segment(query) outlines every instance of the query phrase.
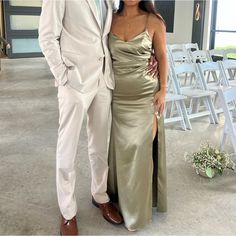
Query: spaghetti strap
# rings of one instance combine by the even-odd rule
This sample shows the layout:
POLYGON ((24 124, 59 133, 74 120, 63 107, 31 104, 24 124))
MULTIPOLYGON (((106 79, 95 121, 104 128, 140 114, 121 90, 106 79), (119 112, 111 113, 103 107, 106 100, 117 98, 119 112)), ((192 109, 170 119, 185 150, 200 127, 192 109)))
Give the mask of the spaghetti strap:
POLYGON ((149 12, 146 18, 145 30, 147 30, 148 21, 149 19, 150 14, 149 12))

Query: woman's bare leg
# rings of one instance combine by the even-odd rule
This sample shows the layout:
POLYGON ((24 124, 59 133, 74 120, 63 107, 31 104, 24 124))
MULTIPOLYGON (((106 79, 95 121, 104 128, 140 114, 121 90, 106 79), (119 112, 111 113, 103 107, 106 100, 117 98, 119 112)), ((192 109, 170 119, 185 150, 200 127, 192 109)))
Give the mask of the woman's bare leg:
POLYGON ((153 122, 153 128, 152 132, 153 136, 152 135, 153 139, 153 141, 155 137, 157 132, 158 126, 158 121, 156 115, 154 115, 153 122))

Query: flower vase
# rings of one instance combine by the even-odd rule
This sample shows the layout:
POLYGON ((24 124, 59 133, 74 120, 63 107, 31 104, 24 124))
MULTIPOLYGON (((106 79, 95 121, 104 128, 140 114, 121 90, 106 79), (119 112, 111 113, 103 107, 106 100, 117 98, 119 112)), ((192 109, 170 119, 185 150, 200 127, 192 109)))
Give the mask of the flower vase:
POLYGON ((211 178, 215 177, 216 173, 215 169, 211 168, 207 168, 205 171, 198 169, 197 172, 200 176, 202 176, 206 178, 211 178))

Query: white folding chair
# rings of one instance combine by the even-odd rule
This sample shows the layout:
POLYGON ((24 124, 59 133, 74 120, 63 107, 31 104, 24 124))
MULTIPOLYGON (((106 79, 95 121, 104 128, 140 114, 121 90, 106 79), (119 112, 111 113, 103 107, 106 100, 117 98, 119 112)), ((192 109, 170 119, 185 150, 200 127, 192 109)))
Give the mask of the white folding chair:
POLYGON ((233 145, 234 151, 235 154, 236 152, 236 123, 232 115, 232 110, 231 112, 229 108, 229 104, 230 104, 234 106, 234 111, 236 111, 236 87, 233 87, 229 88, 220 88, 218 92, 220 99, 225 118, 224 129, 222 136, 221 143, 220 148, 221 146, 221 150, 224 150, 225 142, 228 134, 230 136, 232 145, 233 145))
POLYGON ((171 70, 169 70, 168 89, 168 91, 166 97, 166 103, 164 117, 165 115, 165 124, 170 123, 177 122, 179 121, 183 130, 189 129, 193 129, 188 118, 187 111, 184 101, 187 97, 183 95, 180 94, 173 79, 171 70), (170 110, 168 115, 167 117, 168 110, 170 110), (170 104, 170 109, 168 109, 169 107, 170 104))
POLYGON ((209 116, 210 122, 214 124, 219 122, 215 111, 211 96, 215 96, 216 92, 206 90, 201 79, 197 68, 195 64, 191 63, 193 64, 183 64, 173 67, 172 66, 173 73, 172 73, 181 94, 188 97, 190 100, 190 104, 188 109, 188 115, 189 119, 197 118, 200 117, 205 116, 209 116), (188 77, 189 83, 182 83, 182 75, 191 75, 189 76, 188 77), (205 110, 201 111, 199 111, 198 106, 202 100, 203 101, 205 110), (193 103, 195 100, 196 104, 193 103), (197 104, 197 106, 193 106, 197 104))
POLYGON ((218 90, 220 86, 226 86, 226 84, 224 80, 224 75, 223 77, 222 72, 220 64, 218 62, 208 61, 210 62, 201 63, 197 63, 197 67, 205 88, 207 90, 215 91, 216 93, 213 102, 215 109, 216 114, 222 113, 223 111, 219 103, 218 94, 218 90), (207 75, 211 75, 209 80, 209 76, 207 75))
MULTIPOLYGON (((191 60, 189 52, 186 50, 183 44, 172 44, 167 46, 168 48, 170 58, 171 62, 170 65, 174 67, 175 66, 184 63, 191 63, 191 60)), ((185 83, 187 80, 187 76, 185 76, 185 83)))
POLYGON ((219 63, 221 67, 222 71, 222 74, 224 78, 225 85, 228 86, 236 86, 236 75, 233 73, 236 69, 236 60, 223 60, 225 61, 220 61, 219 63))
POLYGON ((218 62, 208 61, 209 62, 199 63, 196 64, 199 71, 199 75, 201 76, 203 83, 205 89, 207 90, 218 91, 220 85, 225 85, 224 78, 222 74, 222 72, 220 64, 218 62), (210 78, 206 75, 210 72, 211 76, 210 78))
MULTIPOLYGON (((224 52, 224 56, 225 60, 229 59, 230 60, 234 58, 235 59, 236 52, 236 48, 227 48, 229 49, 225 49, 224 52)), ((228 74, 229 73, 231 77, 235 77, 236 75, 236 71, 235 69, 233 70, 229 70, 228 74)))

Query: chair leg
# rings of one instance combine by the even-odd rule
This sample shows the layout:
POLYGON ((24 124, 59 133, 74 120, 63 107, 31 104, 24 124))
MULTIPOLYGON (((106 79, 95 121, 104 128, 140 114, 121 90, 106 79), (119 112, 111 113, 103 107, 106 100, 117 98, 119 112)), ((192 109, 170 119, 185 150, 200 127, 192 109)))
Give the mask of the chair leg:
POLYGON ((231 134, 231 141, 234 149, 234 153, 236 153, 236 134, 231 134))
POLYGON ((190 77, 191 75, 190 80, 190 85, 192 85, 194 80, 194 74, 192 72, 191 74, 190 77))
POLYGON ((207 83, 209 83, 211 74, 209 73, 211 72, 208 72, 207 79, 207 83))
POLYGON ((227 135, 224 133, 223 133, 221 141, 220 150, 223 151, 224 151, 224 147, 227 135))
POLYGON ((172 117, 174 113, 174 109, 175 105, 173 101, 171 104, 170 113, 170 117, 172 117))
POLYGON ((188 84, 187 83, 188 75, 187 73, 185 74, 184 85, 188 84))
POLYGON ((211 124, 215 124, 215 122, 211 107, 210 108, 210 103, 208 97, 205 97, 204 100, 205 107, 206 107, 210 114, 209 115, 210 122, 211 124))
POLYGON ((219 123, 219 120, 215 110, 215 108, 212 101, 211 96, 208 96, 207 98, 208 100, 212 115, 213 115, 214 123, 217 124, 219 123))
POLYGON ((228 71, 229 76, 229 80, 232 80, 234 77, 233 71, 230 69, 228 71))
POLYGON ((164 118, 168 118, 167 117, 168 105, 167 107, 168 103, 165 104, 164 114, 164 118))
POLYGON ((193 99, 191 97, 190 102, 188 110, 188 113, 191 114, 193 113, 193 99))
POLYGON ((192 126, 190 122, 190 119, 189 119, 187 110, 185 104, 183 100, 181 100, 180 103, 181 108, 185 121, 186 127, 187 129, 192 130, 192 126))
POLYGON ((182 129, 186 131, 187 128, 186 127, 184 116, 182 111, 181 106, 179 101, 176 101, 176 105, 179 116, 183 118, 182 119, 181 122, 180 120, 182 129))
POLYGON ((195 108, 192 104, 192 113, 197 113, 199 110, 200 105, 200 101, 197 97, 195 100, 195 108))
POLYGON ((227 135, 226 126, 225 124, 224 127, 223 133, 221 138, 220 149, 222 151, 224 151, 224 147, 227 135))
POLYGON ((233 75, 233 79, 235 79, 236 74, 236 70, 234 70, 233 75))

